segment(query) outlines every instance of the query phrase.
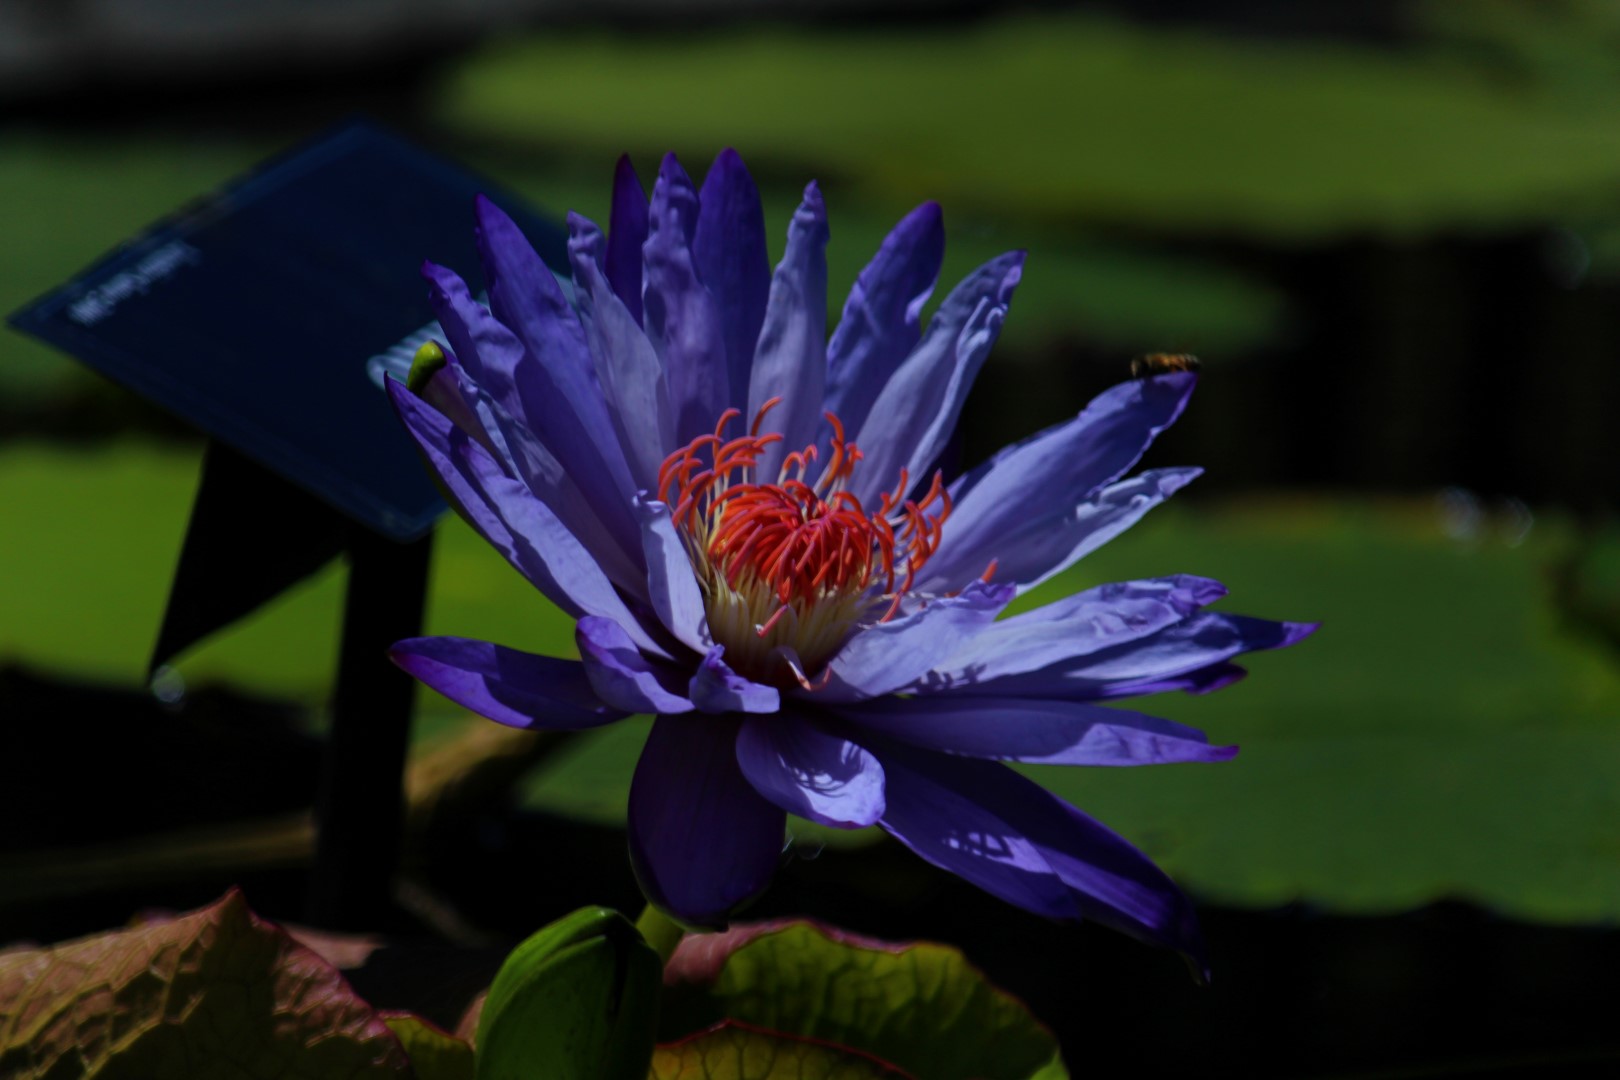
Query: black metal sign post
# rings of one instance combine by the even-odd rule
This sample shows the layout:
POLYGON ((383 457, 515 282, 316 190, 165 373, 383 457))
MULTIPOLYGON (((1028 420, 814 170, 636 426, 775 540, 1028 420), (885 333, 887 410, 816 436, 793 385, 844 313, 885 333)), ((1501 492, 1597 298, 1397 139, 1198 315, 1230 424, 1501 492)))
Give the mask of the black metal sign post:
POLYGON ((386 650, 394 642, 420 633, 431 552, 431 534, 401 545, 364 530, 355 530, 349 550, 349 568, 338 669, 322 784, 317 803, 317 842, 309 892, 309 918, 321 926, 363 930, 387 904, 389 887, 398 859, 404 803, 403 781, 416 682, 386 661, 386 650))
POLYGON ((421 633, 432 524, 445 507, 383 392, 387 377, 404 378, 417 345, 440 334, 417 269, 426 258, 469 271, 479 263, 472 223, 472 198, 482 191, 504 204, 552 267, 567 266, 565 232, 495 185, 372 126, 355 122, 297 149, 153 226, 62 286, 11 316, 11 324, 62 349, 188 421, 212 438, 153 662, 154 669, 347 551, 350 571, 328 751, 317 812, 319 829, 308 918, 341 928, 373 925, 388 896, 399 848, 414 684, 387 660, 392 642, 421 633))

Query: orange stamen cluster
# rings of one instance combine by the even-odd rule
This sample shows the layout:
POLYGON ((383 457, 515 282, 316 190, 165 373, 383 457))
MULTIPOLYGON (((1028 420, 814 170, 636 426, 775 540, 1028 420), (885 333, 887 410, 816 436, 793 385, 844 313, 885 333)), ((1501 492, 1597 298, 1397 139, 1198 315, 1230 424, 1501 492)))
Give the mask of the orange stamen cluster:
POLYGON ((758 632, 762 637, 791 605, 803 613, 823 597, 862 594, 877 580, 893 598, 883 619, 892 617, 919 569, 939 546, 942 526, 952 508, 939 473, 920 499, 906 499, 909 477, 903 468, 894 489, 881 495, 876 510, 870 513, 846 485, 862 455, 834 414, 825 414, 832 429, 829 460, 813 481, 807 479, 819 457, 815 444, 785 455, 775 483, 756 483, 752 474, 766 448, 782 440, 780 434, 759 434, 765 416, 781 399, 773 398, 759 410, 748 434, 727 439, 726 427, 741 414, 735 409, 725 410, 712 434, 701 436, 665 460, 658 474, 658 494, 673 507, 673 518, 708 564, 733 591, 762 585, 780 605, 758 632))

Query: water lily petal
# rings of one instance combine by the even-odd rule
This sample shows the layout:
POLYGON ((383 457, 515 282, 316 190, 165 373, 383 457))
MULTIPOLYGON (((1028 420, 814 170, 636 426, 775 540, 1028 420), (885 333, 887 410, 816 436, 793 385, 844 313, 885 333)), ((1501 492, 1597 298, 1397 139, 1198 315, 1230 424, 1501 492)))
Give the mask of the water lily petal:
POLYGON ((765 797, 788 812, 833 828, 854 828, 872 826, 884 814, 885 804, 883 767, 872 754, 850 740, 823 731, 802 718, 787 713, 765 718, 751 718, 743 723, 736 745, 737 758, 745 777, 765 797))
MULTIPOLYGON (((566 315, 571 331, 556 330, 552 340, 526 341, 471 297, 462 279, 444 268, 425 263, 422 273, 432 286, 430 297, 461 367, 488 401, 479 417, 499 433, 515 475, 532 482, 537 474, 548 472, 545 459, 553 459, 569 476, 572 486, 622 554, 639 568, 639 533, 629 512, 628 499, 635 493, 621 450, 595 434, 607 428, 607 412, 589 370, 581 332, 571 311, 566 315), (560 343, 579 335, 577 358, 560 343)), ((508 236, 495 232, 495 224, 506 218, 488 203, 490 228, 483 230, 492 262, 491 277, 504 272, 499 290, 492 284, 490 297, 506 296, 541 273, 555 291, 555 282, 540 262, 520 235, 508 236), (528 260, 511 253, 514 246, 521 247, 528 260), (510 261, 518 269, 502 269, 510 261)), ((544 305, 531 305, 530 331, 541 336, 541 326, 560 327, 563 318, 532 314, 544 305)))
MULTIPOLYGON (((1006 559, 1010 566, 1028 563, 1017 575, 1004 577, 998 564, 997 579, 1023 581, 1032 571, 1044 575, 1059 561, 1048 556, 1051 531, 1069 529, 1058 549, 1077 531, 1064 522, 1099 489, 1117 479, 1137 461, 1153 439, 1179 416, 1197 381, 1193 373, 1177 373, 1119 384, 1095 398, 1074 420, 1056 426, 1002 451, 952 486, 955 507, 944 528, 936 558, 942 567, 982 569, 991 558, 1006 559), (1040 556, 1021 560, 1020 547, 1031 542, 1042 547, 1040 556)), ((1148 488, 1117 493, 1111 503, 1147 498, 1131 521, 1165 494, 1148 488)))
POLYGON ((642 328, 605 278, 600 260, 603 238, 598 228, 586 218, 571 212, 567 217, 570 234, 569 249, 581 319, 609 415, 611 429, 626 458, 633 482, 639 491, 654 489, 660 464, 675 445, 673 413, 662 363, 642 328))
POLYGON ((648 235, 648 199, 628 155, 622 155, 616 164, 604 265, 606 278, 636 324, 640 324, 642 316, 642 247, 648 235))
POLYGON ((816 183, 806 186, 802 201, 790 225, 785 253, 771 281, 768 302, 755 356, 747 398, 747 417, 751 422, 765 402, 778 397, 781 401, 764 419, 760 431, 780 433, 783 441, 767 448, 760 459, 757 476, 769 478, 776 476, 785 453, 802 449, 815 437, 820 425, 826 366, 826 308, 827 270, 825 252, 829 234, 824 203, 816 183))
POLYGON ((1053 765, 1128 766, 1200 761, 1224 761, 1236 755, 1236 746, 1211 746, 1202 731, 1137 712, 1083 702, 1017 698, 932 696, 924 698, 888 697, 844 708, 841 714, 861 727, 922 748, 975 757, 1053 765))
POLYGON ((694 705, 676 689, 680 681, 679 671, 645 656, 623 626, 611 619, 588 615, 577 622, 575 637, 584 669, 594 691, 603 702, 630 713, 654 713, 677 714, 691 711, 694 705))
POLYGON ((670 509, 666 504, 638 496, 635 505, 642 529, 643 547, 648 569, 647 589, 651 605, 664 625, 677 639, 698 653, 705 652, 711 643, 707 640, 704 600, 685 546, 672 521, 670 509))
POLYGON ((900 221, 885 239, 876 255, 859 275, 847 299, 837 327, 827 348, 828 372, 826 408, 840 416, 850 432, 860 431, 880 391, 918 343, 921 310, 933 291, 943 259, 944 243, 943 215, 939 203, 925 202, 900 221))
POLYGON ((766 246, 765 225, 759 192, 740 155, 733 149, 722 150, 708 171, 699 194, 699 213, 690 251, 698 277, 717 305, 729 382, 727 403, 740 408, 748 401, 749 381, 771 286, 771 273, 766 246))
POLYGON ((827 664, 826 684, 808 693, 824 704, 845 703, 887 694, 912 685, 941 661, 957 652, 969 637, 991 623, 1013 596, 1012 588, 973 583, 958 596, 937 599, 915 613, 864 628, 855 634, 827 664))
POLYGON ((438 476, 453 504, 467 521, 547 598, 572 616, 602 615, 624 626, 641 649, 653 655, 668 655, 631 613, 596 560, 548 506, 535 497, 521 481, 508 476, 481 445, 411 393, 403 384, 389 379, 387 390, 394 407, 438 476))
POLYGON ((954 289, 933 316, 920 344, 883 386, 856 438, 866 457, 860 482, 850 487, 866 503, 891 486, 904 468, 911 487, 926 486, 929 478, 923 474, 941 453, 955 428, 962 407, 976 377, 999 334, 1013 292, 1021 277, 1025 253, 1017 251, 1001 255, 975 270, 954 289))
POLYGON ((1002 527, 998 530, 977 529, 967 538, 951 533, 951 518, 946 521, 939 550, 926 566, 916 585, 921 590, 944 591, 960 587, 961 582, 979 577, 994 563, 993 580, 1014 583, 1021 593, 1057 575, 1131 526, 1203 472, 1199 467, 1148 469, 1138 475, 1106 486, 1075 507, 1055 510, 1044 501, 1028 507, 1009 502, 994 512, 1002 527))
POLYGON ((1163 872, 1125 840, 1003 765, 887 743, 870 745, 886 769, 889 808, 881 825, 924 858, 1021 907, 1053 917, 1080 915, 1146 941, 1175 948, 1204 967, 1204 951, 1192 905, 1163 872))
POLYGON ((595 693, 580 662, 536 655, 478 640, 454 637, 421 637, 397 642, 389 651, 390 658, 403 670, 459 705, 509 727, 580 731, 624 718, 629 713, 604 705, 595 693))
POLYGON ((487 280, 491 314, 515 332, 527 352, 520 366, 511 372, 522 420, 548 447, 589 494, 599 487, 598 515, 628 538, 635 533, 625 503, 634 490, 623 455, 616 443, 598 438, 608 419, 581 324, 552 271, 541 260, 509 216, 481 195, 476 201, 479 247, 487 280))
POLYGON ((1185 956, 1206 982, 1209 978, 1208 960, 1193 904, 1155 864, 1129 842, 1076 808, 1030 783, 1053 806, 1064 818, 1038 840, 1044 855, 1063 881, 1076 892, 1084 917, 1144 942, 1171 948, 1185 956))
POLYGON ((732 670, 723 660, 724 646, 716 645, 708 650, 692 676, 688 688, 688 695, 698 710, 710 713, 740 713, 769 714, 776 713, 780 706, 780 693, 775 687, 753 682, 732 670))
POLYGON ((567 529, 591 552, 611 581, 629 594, 638 596, 645 592, 645 574, 638 555, 633 559, 610 528, 604 525, 570 473, 524 425, 515 422, 495 400, 469 377, 453 352, 445 352, 446 365, 433 376, 419 396, 477 442, 511 474, 524 481, 531 492, 557 515, 567 529))
POLYGON ((1077 918, 1082 913, 1076 897, 1054 871, 1037 842, 1029 837, 1016 799, 1034 800, 1024 785, 1034 787, 1001 764, 952 758, 895 744, 873 742, 870 747, 884 768, 886 805, 880 826, 925 860, 1020 908, 1053 918, 1077 918), (955 783, 963 766, 974 767, 970 783, 955 783))
POLYGON ((1195 695, 1207 694, 1227 687, 1247 677, 1249 671, 1240 665, 1229 662, 1221 662, 1180 675, 1134 682, 1114 682, 1098 685, 1094 691, 1086 695, 1086 700, 1103 700, 1177 691, 1195 695))
POLYGON ((734 910, 766 889, 781 857, 786 814, 761 796, 744 777, 736 759, 737 720, 708 716, 658 717, 655 722, 634 773, 627 809, 631 860, 641 889, 652 903, 686 923, 703 926, 720 926, 734 910))
POLYGON ((1222 663, 1244 652, 1290 647, 1311 634, 1319 624, 1280 622, 1244 616, 1206 612, 1190 617, 1158 633, 1136 641, 1059 662, 1037 670, 1011 674, 979 683, 975 693, 1086 700, 1185 687, 1178 684, 1187 676, 1222 663))
POLYGON ((715 301, 698 277, 691 249, 700 209, 696 190, 672 153, 662 162, 650 205, 648 238, 643 247, 644 272, 643 319, 646 334, 663 363, 675 425, 676 441, 671 450, 710 430, 729 403, 730 386, 720 315, 715 301))
POLYGON ((919 693, 976 692, 979 685, 1008 675, 1028 672, 1144 638, 1172 626, 1226 594, 1221 583, 1188 574, 1167 577, 1105 584, 995 622, 971 636, 962 649, 925 675, 913 689, 919 693))

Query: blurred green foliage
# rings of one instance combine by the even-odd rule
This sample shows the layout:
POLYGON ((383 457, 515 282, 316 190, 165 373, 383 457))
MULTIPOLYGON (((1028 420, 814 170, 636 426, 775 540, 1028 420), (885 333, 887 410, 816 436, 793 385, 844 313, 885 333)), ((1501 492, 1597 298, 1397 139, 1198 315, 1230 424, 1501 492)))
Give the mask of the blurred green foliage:
POLYGON ((1620 176, 1620 97, 1572 99, 1529 80, 1507 83, 1437 50, 1386 51, 1322 41, 1265 42, 1122 24, 1068 13, 1042 13, 968 23, 863 30, 776 28, 705 30, 680 38, 554 32, 500 48, 467 64, 445 95, 447 125, 505 143, 656 154, 672 146, 697 158, 735 144, 760 164, 811 163, 897 205, 931 196, 961 213, 1294 239, 1349 229, 1412 230, 1495 224, 1558 204, 1597 203, 1620 176))

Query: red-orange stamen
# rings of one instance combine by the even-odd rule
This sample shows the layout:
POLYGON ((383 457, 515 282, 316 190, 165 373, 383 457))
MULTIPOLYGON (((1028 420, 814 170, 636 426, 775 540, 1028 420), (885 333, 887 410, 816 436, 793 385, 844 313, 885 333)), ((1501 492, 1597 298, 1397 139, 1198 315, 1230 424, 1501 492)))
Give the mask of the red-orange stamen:
POLYGON ((766 587, 782 606, 757 630, 762 636, 776 625, 789 604, 799 603, 805 610, 825 595, 855 596, 881 580, 883 593, 893 595, 883 619, 892 618, 918 570, 939 547, 943 523, 953 508, 939 473, 920 499, 906 499, 910 474, 903 467, 893 490, 881 493, 876 513, 869 513, 846 485, 863 456, 834 413, 825 414, 831 430, 828 461, 812 482, 806 482, 820 455, 814 443, 784 455, 775 483, 760 483, 752 476, 765 449, 782 440, 780 433, 759 434, 766 414, 782 400, 773 397, 757 411, 747 435, 726 439, 726 427, 741 413, 727 408, 711 433, 700 436, 665 460, 658 471, 658 496, 674 507, 672 519, 692 537, 711 566, 735 590, 751 579, 766 587))

